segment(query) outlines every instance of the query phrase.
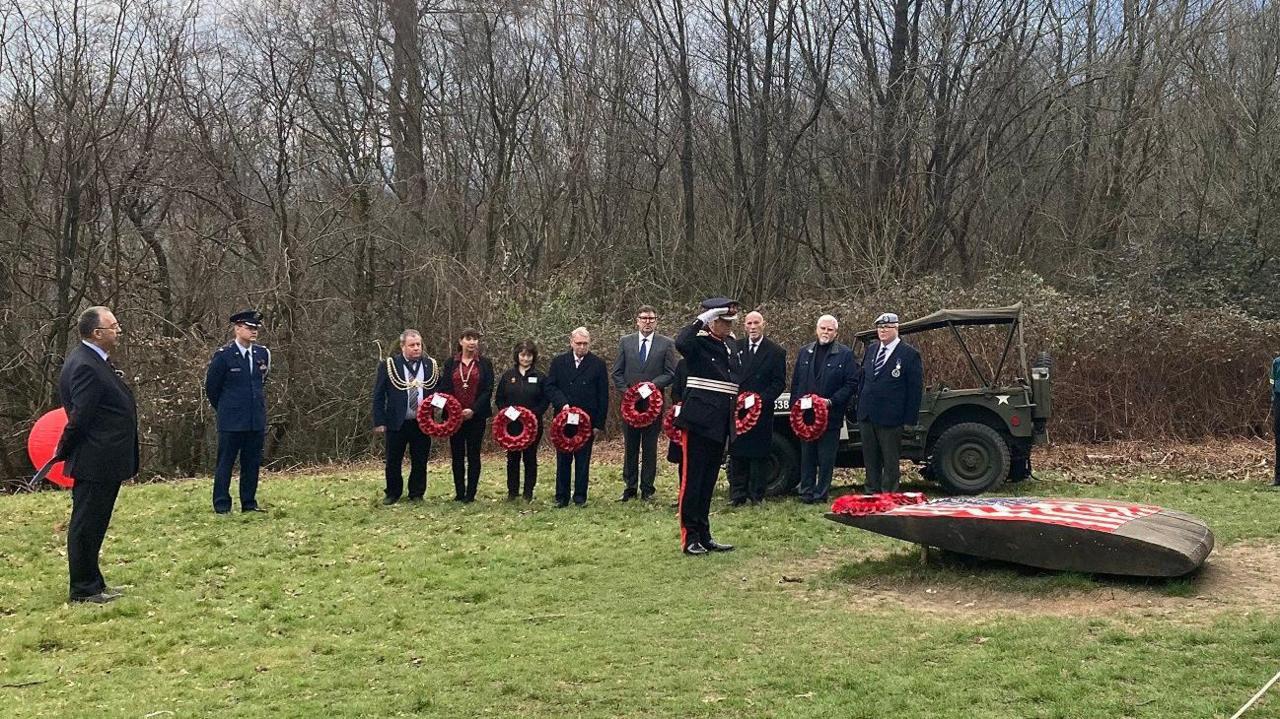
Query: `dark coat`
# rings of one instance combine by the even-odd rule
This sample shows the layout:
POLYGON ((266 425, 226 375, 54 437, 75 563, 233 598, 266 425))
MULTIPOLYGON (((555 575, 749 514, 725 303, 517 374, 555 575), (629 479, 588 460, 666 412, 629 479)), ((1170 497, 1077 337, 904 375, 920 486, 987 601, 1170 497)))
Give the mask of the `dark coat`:
POLYGON ((793 373, 790 399, 794 403, 807 394, 815 394, 831 401, 826 432, 840 432, 850 402, 858 394, 861 372, 858 362, 850 348, 838 342, 834 342, 827 355, 824 365, 815 377, 812 365, 816 342, 811 342, 799 351, 793 373))
MULTIPOLYGON (((736 348, 708 333, 702 320, 696 320, 677 334, 676 345, 687 363, 689 381, 695 378, 738 384, 741 367, 736 348)), ((733 436, 733 414, 736 403, 736 393, 724 393, 693 387, 686 384, 681 415, 675 421, 676 426, 710 440, 722 442, 733 436)))
MULTIPOLYGON (((372 421, 374 427, 383 426, 389 431, 398 431, 407 420, 405 416, 408 404, 408 392, 397 388, 390 382, 387 372, 387 362, 384 360, 379 363, 372 395, 372 421)), ((423 388, 420 395, 420 400, 435 391, 435 387, 439 382, 438 375, 435 384, 431 384, 431 379, 439 364, 432 358, 424 354, 421 359, 423 379, 430 385, 423 388)), ((391 359, 398 378, 404 379, 405 363, 402 355, 394 355, 391 359)))
POLYGON ((764 336, 753 358, 749 348, 749 338, 738 339, 737 347, 742 365, 742 378, 739 384, 739 392, 755 392, 761 395, 761 416, 755 427, 746 433, 736 437, 731 448, 731 455, 737 457, 766 457, 770 455, 773 429, 773 404, 786 388, 786 364, 785 349, 770 339, 764 336))
POLYGON ((887 358, 879 375, 874 372, 875 359, 881 344, 877 341, 871 343, 864 354, 862 366, 863 380, 857 410, 858 420, 884 426, 913 426, 917 424, 923 392, 923 366, 921 356, 915 348, 902 341, 887 358))
POLYGON ((251 346, 252 368, 244 359, 236 342, 232 341, 215 351, 207 368, 205 387, 207 398, 217 414, 217 429, 221 432, 265 432, 267 425, 265 382, 271 369, 271 357, 268 348, 255 344, 251 346))
POLYGON ((122 482, 137 474, 139 467, 139 448, 136 404, 132 391, 111 365, 93 350, 81 343, 69 353, 62 367, 58 386, 60 400, 69 417, 54 456, 66 460, 64 474, 79 482, 122 482))
POLYGON ((530 368, 526 375, 522 375, 517 367, 512 367, 501 376, 496 384, 495 405, 499 409, 514 405, 527 408, 533 412, 541 428, 543 421, 543 417, 550 403, 546 390, 546 375, 535 368, 530 368))
MULTIPOLYGON (((486 356, 480 355, 473 361, 477 364, 478 383, 475 401, 469 409, 473 410, 473 419, 484 419, 492 415, 491 400, 494 388, 494 369, 491 361, 486 356)), ((454 356, 444 362, 436 391, 450 394, 454 394, 454 369, 461 363, 458 357, 454 356)))
POLYGON ((603 430, 608 413, 609 397, 608 370, 603 360, 596 354, 589 352, 583 359, 579 367, 575 367, 573 352, 571 350, 552 358, 546 378, 546 392, 554 412, 558 412, 566 404, 578 407, 586 411, 591 419, 593 429, 603 430))

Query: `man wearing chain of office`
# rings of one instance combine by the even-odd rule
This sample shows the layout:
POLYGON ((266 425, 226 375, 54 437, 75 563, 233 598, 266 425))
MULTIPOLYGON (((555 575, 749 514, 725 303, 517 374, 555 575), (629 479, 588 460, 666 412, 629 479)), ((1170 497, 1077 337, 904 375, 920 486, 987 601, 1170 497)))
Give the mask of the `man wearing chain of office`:
POLYGON ((410 456, 410 472, 408 482, 408 501, 421 502, 427 486, 427 461, 431 445, 430 437, 421 430, 417 421, 418 408, 425 395, 433 391, 439 379, 439 364, 424 352, 421 334, 416 329, 404 329, 399 338, 400 354, 389 357, 379 363, 372 398, 373 432, 384 434, 386 451, 384 505, 393 505, 401 498, 404 488, 402 464, 407 446, 410 456))

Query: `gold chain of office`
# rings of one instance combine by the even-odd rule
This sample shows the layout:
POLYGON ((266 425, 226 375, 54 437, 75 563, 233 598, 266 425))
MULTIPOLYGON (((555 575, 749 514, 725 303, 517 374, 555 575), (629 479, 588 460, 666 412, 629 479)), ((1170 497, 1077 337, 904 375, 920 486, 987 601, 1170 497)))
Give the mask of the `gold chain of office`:
POLYGON ((439 363, 428 357, 432 365, 431 376, 425 380, 414 379, 406 382, 396 370, 393 357, 388 357, 386 361, 388 378, 392 386, 396 389, 402 391, 415 387, 425 390, 433 389, 436 385, 439 378, 439 363))

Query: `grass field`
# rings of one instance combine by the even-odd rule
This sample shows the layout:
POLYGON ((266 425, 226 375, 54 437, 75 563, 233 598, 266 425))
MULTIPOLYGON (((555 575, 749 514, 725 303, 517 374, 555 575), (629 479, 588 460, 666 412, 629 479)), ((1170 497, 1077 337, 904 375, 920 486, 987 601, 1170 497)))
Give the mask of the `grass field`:
MULTIPOLYGON (((480 502, 467 506, 450 502, 452 484, 435 460, 426 504, 382 508, 379 472, 266 478, 260 496, 272 514, 217 517, 209 511, 208 480, 128 487, 122 493, 104 552, 104 574, 128 595, 106 607, 66 605, 65 535, 68 493, 0 496, 0 717, 964 717, 1228 717, 1280 668, 1280 577, 1280 494, 1243 482, 1172 482, 1157 476, 1084 486, 1049 477, 1020 486, 1019 493, 1124 498, 1174 507, 1200 515, 1214 528, 1219 542, 1206 570, 1192 579, 1153 583, 1029 572, 944 558, 922 564, 915 548, 823 520, 819 509, 784 500, 756 508, 728 509, 718 495, 712 519, 716 537, 739 545, 734 553, 687 559, 678 552, 670 474, 660 478, 663 502, 617 504, 619 470, 597 466, 588 507, 554 509, 547 475, 533 504, 508 503, 497 467, 485 471, 480 502)), ((1280 717, 1279 689, 1245 717, 1280 717)))

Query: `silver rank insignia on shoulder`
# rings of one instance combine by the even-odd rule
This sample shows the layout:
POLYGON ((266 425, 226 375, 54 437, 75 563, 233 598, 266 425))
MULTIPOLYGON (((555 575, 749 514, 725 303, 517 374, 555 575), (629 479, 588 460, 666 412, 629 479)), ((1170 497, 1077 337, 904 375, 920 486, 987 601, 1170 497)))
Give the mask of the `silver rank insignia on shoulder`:
POLYGON ((897 378, 901 376, 901 361, 897 361, 895 366, 891 373, 891 377, 897 378))

